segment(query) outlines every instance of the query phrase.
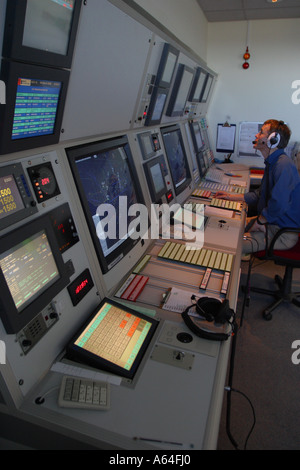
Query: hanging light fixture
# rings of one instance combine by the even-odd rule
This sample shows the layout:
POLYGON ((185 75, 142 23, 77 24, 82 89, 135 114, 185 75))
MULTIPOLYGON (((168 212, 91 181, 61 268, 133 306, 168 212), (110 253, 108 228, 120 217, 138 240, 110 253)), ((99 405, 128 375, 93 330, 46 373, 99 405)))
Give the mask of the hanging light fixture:
POLYGON ((247 70, 250 66, 249 62, 248 62, 250 58, 249 47, 248 48, 249 42, 249 31, 250 27, 249 22, 248 20, 247 27, 247 40, 246 44, 247 44, 246 48, 246 52, 244 53, 243 57, 245 61, 243 64, 243 69, 247 70))

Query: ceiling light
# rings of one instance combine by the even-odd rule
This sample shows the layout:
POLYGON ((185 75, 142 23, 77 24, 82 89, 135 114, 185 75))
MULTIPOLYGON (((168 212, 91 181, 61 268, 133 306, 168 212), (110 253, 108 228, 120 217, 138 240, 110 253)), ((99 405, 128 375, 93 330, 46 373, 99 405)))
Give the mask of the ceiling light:
POLYGON ((268 3, 278 3, 282 1, 283 0, 267 0, 268 3))

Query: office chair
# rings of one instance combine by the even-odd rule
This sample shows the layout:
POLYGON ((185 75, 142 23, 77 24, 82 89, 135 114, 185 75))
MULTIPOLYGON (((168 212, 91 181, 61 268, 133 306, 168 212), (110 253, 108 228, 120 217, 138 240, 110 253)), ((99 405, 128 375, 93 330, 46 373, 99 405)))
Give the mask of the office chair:
POLYGON ((294 268, 300 268, 300 228, 281 228, 275 235, 266 249, 252 254, 252 257, 249 264, 247 280, 241 318, 241 325, 243 317, 245 305, 249 303, 250 299, 249 291, 270 295, 275 297, 275 301, 263 311, 263 318, 266 320, 271 320, 273 316, 271 312, 283 302, 289 302, 294 304, 298 307, 300 307, 300 300, 298 300, 296 296, 300 296, 300 292, 292 292, 292 280, 294 268), (275 276, 275 282, 279 289, 273 291, 257 287, 250 287, 250 279, 252 263, 255 258, 263 260, 271 260, 278 265, 285 266, 285 271, 283 279, 278 275, 275 276), (299 233, 298 241, 295 246, 287 250, 278 250, 274 249, 275 241, 285 232, 292 232, 290 231, 299 233))

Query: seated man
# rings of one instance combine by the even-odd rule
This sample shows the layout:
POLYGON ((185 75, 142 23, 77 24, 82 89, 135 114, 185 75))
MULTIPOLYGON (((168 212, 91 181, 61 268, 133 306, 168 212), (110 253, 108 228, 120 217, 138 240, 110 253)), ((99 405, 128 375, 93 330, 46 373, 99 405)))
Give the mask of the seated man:
MULTIPOLYGON (((256 205, 258 217, 247 219, 243 248, 243 254, 255 252, 265 249, 266 245, 266 235, 268 239, 268 244, 279 229, 284 227, 293 228, 300 227, 300 178, 296 167, 293 162, 284 152, 291 135, 290 129, 281 121, 273 120, 267 120, 263 125, 260 132, 256 135, 256 139, 253 143, 254 148, 260 150, 265 160, 265 170, 259 191, 249 192, 244 195, 227 193, 222 191, 216 193, 216 197, 235 201, 243 200, 249 205, 256 205)), ((297 243, 299 233, 287 232, 278 239, 275 245, 275 249, 289 249, 297 243)))

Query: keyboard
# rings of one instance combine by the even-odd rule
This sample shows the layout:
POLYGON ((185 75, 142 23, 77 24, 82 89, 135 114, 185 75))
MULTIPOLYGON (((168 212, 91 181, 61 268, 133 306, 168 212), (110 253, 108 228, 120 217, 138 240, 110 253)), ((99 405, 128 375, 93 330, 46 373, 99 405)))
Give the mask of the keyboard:
POLYGON ((225 200, 216 198, 212 198, 210 204, 210 206, 219 208, 226 209, 234 211, 241 212, 243 208, 243 204, 241 202, 225 200))
POLYGON ((90 379, 83 379, 78 377, 64 376, 61 383, 58 401, 59 406, 69 408, 75 408, 99 410, 106 410, 110 408, 110 384, 105 382, 89 380, 90 379))

